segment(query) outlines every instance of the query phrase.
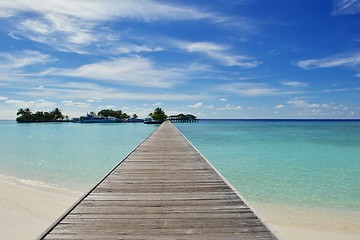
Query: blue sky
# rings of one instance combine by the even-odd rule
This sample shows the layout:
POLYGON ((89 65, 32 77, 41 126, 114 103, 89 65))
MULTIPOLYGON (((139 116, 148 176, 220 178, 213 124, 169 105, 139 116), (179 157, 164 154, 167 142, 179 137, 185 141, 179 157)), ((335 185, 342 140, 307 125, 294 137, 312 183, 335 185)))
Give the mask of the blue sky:
POLYGON ((0 0, 0 119, 14 119, 18 109, 28 107, 34 111, 48 111, 58 107, 70 117, 77 117, 91 111, 98 111, 105 108, 120 109, 130 114, 136 113, 143 118, 156 107, 162 107, 168 115, 182 112, 195 114, 200 118, 360 118, 360 0, 228 0, 194 1, 98 0, 27 0, 0 0))

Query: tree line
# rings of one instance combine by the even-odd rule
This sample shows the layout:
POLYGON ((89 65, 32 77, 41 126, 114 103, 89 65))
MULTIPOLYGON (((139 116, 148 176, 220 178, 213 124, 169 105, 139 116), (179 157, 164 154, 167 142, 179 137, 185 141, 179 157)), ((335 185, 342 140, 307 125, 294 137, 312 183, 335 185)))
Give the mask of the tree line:
POLYGON ((55 108, 54 110, 47 112, 42 111, 32 112, 29 108, 25 108, 25 109, 22 108, 18 110, 17 115, 16 121, 21 122, 42 122, 61 121, 68 121, 68 116, 62 114, 61 110, 59 108, 55 108))
MULTIPOLYGON (((127 119, 131 117, 126 113, 121 110, 104 109, 100 111, 99 111, 97 115, 107 117, 113 117, 119 119, 127 119)), ((132 116, 135 118, 137 118, 137 115, 135 114, 132 116)))
MULTIPOLYGON (((21 122, 44 122, 65 121, 69 121, 68 116, 62 114, 61 110, 58 107, 53 110, 48 112, 44 111, 39 111, 33 112, 28 108, 22 108, 18 110, 17 115, 16 121, 21 122)), ((96 114, 95 112, 90 112, 90 114, 107 117, 113 117, 122 120, 131 118, 136 119, 138 118, 137 114, 134 114, 131 116, 121 110, 103 109, 96 114)), ((162 121, 167 120, 167 116, 162 108, 157 107, 153 112, 148 114, 155 120, 162 121)))

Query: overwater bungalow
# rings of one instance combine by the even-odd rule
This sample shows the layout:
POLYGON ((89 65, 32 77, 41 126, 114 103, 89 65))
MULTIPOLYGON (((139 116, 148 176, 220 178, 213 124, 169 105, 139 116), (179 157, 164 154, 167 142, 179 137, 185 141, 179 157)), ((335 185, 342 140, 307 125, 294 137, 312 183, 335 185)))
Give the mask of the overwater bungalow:
POLYGON ((169 116, 168 119, 169 120, 172 122, 197 122, 199 119, 198 120, 196 116, 190 114, 186 114, 186 115, 181 113, 181 114, 169 116))

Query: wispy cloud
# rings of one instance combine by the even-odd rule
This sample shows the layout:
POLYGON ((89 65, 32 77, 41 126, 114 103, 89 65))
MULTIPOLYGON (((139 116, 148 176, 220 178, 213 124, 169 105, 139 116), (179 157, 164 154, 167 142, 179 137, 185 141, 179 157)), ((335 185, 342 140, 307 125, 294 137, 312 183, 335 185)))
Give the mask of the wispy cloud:
POLYGON ((294 98, 296 99, 289 100, 288 103, 289 106, 292 107, 292 111, 290 113, 291 115, 299 117, 353 117, 354 112, 353 111, 350 107, 343 104, 331 103, 312 103, 300 98, 294 98))
POLYGON ((243 110, 243 108, 239 105, 235 105, 227 104, 226 106, 221 108, 217 108, 217 110, 224 111, 226 110, 235 111, 233 110, 238 111, 243 110))
POLYGON ((0 18, 10 18, 13 24, 9 35, 17 39, 23 37, 39 43, 45 44, 57 50, 84 53, 88 53, 87 47, 96 45, 97 47, 118 41, 120 36, 108 27, 104 27, 104 23, 112 21, 132 21, 149 23, 158 22, 192 20, 205 20, 213 23, 226 22, 230 22, 228 17, 225 17, 220 14, 206 11, 192 7, 175 4, 166 3, 162 1, 138 0, 125 0, 121 1, 109 0, 94 0, 92 1, 80 0, 75 1, 67 0, 58 1, 54 0, 42 1, 36 0, 22 1, 20 0, 0 1, 0 18))
POLYGON ((185 42, 183 41, 176 44, 179 48, 183 49, 191 53, 201 53, 206 55, 216 61, 225 66, 236 66, 244 68, 252 68, 256 67, 262 63, 251 57, 243 55, 238 55, 229 53, 230 51, 229 47, 222 45, 214 43, 208 42, 185 42))
POLYGON ((232 84, 227 84, 219 86, 218 87, 217 89, 230 93, 235 94, 241 96, 265 96, 278 95, 295 94, 299 92, 289 91, 285 91, 272 87, 271 87, 264 83, 234 83, 232 84))
POLYGON ((328 57, 320 59, 311 59, 298 61, 296 64, 297 66, 305 69, 324 68, 339 67, 341 66, 356 67, 360 65, 360 53, 353 53, 355 54, 345 55, 338 55, 330 57, 328 57))
POLYGON ((53 0, 49 0, 45 2, 37 0, 30 0, 25 2, 20 0, 14 0, 10 2, 3 0, 0 4, 1 9, 0 16, 6 17, 13 16, 21 12, 35 12, 39 14, 43 14, 52 13, 58 15, 70 16, 88 20, 104 21, 111 20, 115 18, 122 19, 132 19, 137 21, 150 22, 166 20, 177 20, 200 19, 210 18, 219 21, 223 19, 215 14, 214 14, 183 6, 156 1, 144 0, 124 0, 120 1, 110 0, 95 0, 91 1, 81 0, 74 2, 70 0, 65 0, 59 1, 53 0))
POLYGON ((294 107, 301 108, 310 109, 314 109, 333 110, 338 110, 345 111, 349 110, 349 107, 342 104, 330 103, 309 103, 309 102, 302 99, 296 98, 289 101, 288 100, 288 104, 294 107))
POLYGON ((164 48, 162 47, 152 47, 145 45, 138 45, 131 43, 121 43, 117 45, 113 51, 118 54, 127 54, 131 53, 150 52, 159 52, 164 51, 164 48))
POLYGON ((65 100, 61 102, 63 105, 68 106, 72 106, 78 108, 89 108, 90 106, 90 104, 85 102, 79 102, 71 100, 65 100))
POLYGON ((43 65, 55 61, 55 59, 50 56, 46 54, 41 53, 37 51, 26 50, 24 51, 12 53, 4 52, 0 52, 0 68, 7 69, 16 69, 25 67, 33 65, 43 65))
POLYGON ((32 101, 28 101, 11 99, 7 99, 5 102, 5 104, 8 104, 13 105, 20 108, 27 108, 25 107, 32 108, 30 107, 43 108, 52 107, 56 106, 56 103, 49 101, 42 100, 32 101))
POLYGON ((184 73, 185 73, 186 69, 181 69, 157 66, 149 59, 137 56, 136 57, 120 58, 113 60, 83 65, 77 68, 69 69, 50 69, 44 72, 43 75, 50 76, 59 76, 74 77, 88 79, 109 81, 115 83, 134 86, 152 87, 161 88, 168 88, 187 78, 184 73))
POLYGON ((22 89, 16 94, 25 96, 28 98, 48 98, 57 99, 62 101, 71 99, 72 101, 83 102, 89 99, 102 99, 102 101, 109 100, 142 100, 165 101, 188 100, 199 100, 208 98, 207 94, 199 94, 195 95, 190 93, 183 93, 167 91, 164 93, 157 92, 157 93, 146 91, 131 91, 131 92, 119 89, 106 87, 98 84, 85 82, 81 83, 77 82, 72 82, 70 83, 49 83, 47 86, 34 88, 22 89))
POLYGON ((2 89, 6 91, 5 88, 23 87, 23 88, 37 82, 38 83, 41 81, 40 78, 34 78, 30 76, 34 71, 43 71, 44 67, 46 69, 48 64, 58 60, 48 55, 37 51, 25 50, 9 53, 11 52, 0 52, 0 82, 5 82, 5 84, 0 84, 2 87, 2 89), (15 83, 16 82, 20 85, 12 86, 11 84, 15 83))
POLYGON ((205 105, 201 102, 198 102, 192 105, 189 105, 188 107, 197 109, 202 107, 205 105))
POLYGON ((308 84, 303 82, 291 81, 286 81, 282 82, 282 85, 286 86, 297 87, 304 87, 308 86, 308 84))
POLYGON ((289 101, 288 100, 288 104, 294 106, 294 107, 305 108, 319 108, 323 105, 319 104, 311 104, 305 101, 306 100, 298 99, 294 99, 289 101))
POLYGON ((360 13, 360 1, 358 0, 333 0, 333 14, 336 15, 340 15, 355 14, 360 13))

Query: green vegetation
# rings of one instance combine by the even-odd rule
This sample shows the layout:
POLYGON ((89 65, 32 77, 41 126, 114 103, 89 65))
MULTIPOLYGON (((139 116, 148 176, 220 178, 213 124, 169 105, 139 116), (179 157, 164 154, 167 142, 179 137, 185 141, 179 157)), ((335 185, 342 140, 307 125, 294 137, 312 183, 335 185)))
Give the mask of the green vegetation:
POLYGON ((123 110, 115 110, 117 111, 110 109, 105 109, 98 112, 99 117, 100 116, 109 117, 114 117, 118 119, 126 119, 130 118, 130 116, 124 112, 121 111, 123 110))
MULTIPOLYGON (((59 108, 55 108, 53 111, 45 112, 41 111, 33 112, 28 108, 22 108, 18 110, 17 115, 16 121, 19 122, 68 122, 69 120, 68 116, 64 116, 59 108)), ((104 109, 96 113, 91 111, 90 114, 95 116, 112 117, 116 118, 120 122, 140 122, 144 120, 138 119, 138 115, 134 114, 131 116, 121 110, 104 109)), ((156 121, 163 121, 167 119, 167 115, 165 114, 164 110, 158 107, 153 111, 155 112, 148 114, 156 121)), ((78 122, 80 118, 76 118, 78 122)))
POLYGON ((22 108, 18 110, 17 115, 16 121, 21 122, 51 122, 64 121, 68 121, 68 116, 64 116, 59 108, 55 108, 53 111, 48 112, 38 111, 34 113, 28 108, 22 109, 22 108))
POLYGON ((158 121, 165 121, 167 118, 167 116, 162 108, 157 107, 154 111, 154 112, 149 114, 149 116, 151 116, 153 120, 158 121))

